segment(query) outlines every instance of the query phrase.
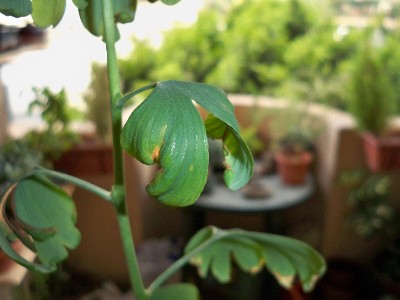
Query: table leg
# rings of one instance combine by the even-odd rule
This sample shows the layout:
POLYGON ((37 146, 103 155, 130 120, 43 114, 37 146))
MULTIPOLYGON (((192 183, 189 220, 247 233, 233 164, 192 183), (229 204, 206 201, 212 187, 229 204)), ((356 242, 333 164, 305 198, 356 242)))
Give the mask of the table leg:
POLYGON ((274 211, 266 213, 265 220, 265 231, 269 233, 278 234, 282 234, 282 235, 286 234, 286 230, 285 221, 283 215, 280 211, 274 211))
POLYGON ((187 241, 198 231, 205 226, 205 224, 206 212, 202 210, 190 208, 186 208, 185 219, 185 231, 184 229, 185 240, 187 241))

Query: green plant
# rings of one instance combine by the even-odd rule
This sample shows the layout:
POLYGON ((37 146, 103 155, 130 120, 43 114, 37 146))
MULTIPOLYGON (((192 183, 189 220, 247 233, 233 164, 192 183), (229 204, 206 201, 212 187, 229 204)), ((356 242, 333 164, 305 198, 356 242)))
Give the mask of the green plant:
POLYGON ((36 149, 31 148, 23 139, 19 140, 11 140, 6 142, 0 149, 0 198, 6 192, 11 185, 17 182, 27 174, 33 170, 36 166, 44 163, 43 153, 36 149))
POLYGON ((313 152, 315 138, 319 135, 322 129, 322 123, 317 116, 311 114, 308 107, 301 104, 299 105, 295 103, 291 103, 286 107, 281 109, 273 114, 271 125, 271 133, 273 141, 272 147, 273 151, 282 151, 289 154, 298 154, 307 151, 313 152), (316 124, 320 124, 317 127, 316 124))
POLYGON ((350 210, 347 220, 359 235, 365 238, 371 238, 375 236, 379 236, 394 237, 398 236, 399 220, 400 215, 398 209, 390 200, 390 192, 391 180, 389 175, 377 174, 373 174, 363 171, 348 171, 343 173, 339 181, 350 188, 348 199, 348 203, 350 210))
POLYGON ((33 88, 35 99, 29 104, 29 112, 31 113, 35 110, 39 110, 45 123, 45 129, 32 130, 26 133, 23 138, 24 142, 29 147, 43 153, 43 157, 45 160, 44 165, 51 167, 52 165, 52 161, 59 159, 61 155, 79 141, 79 135, 72 130, 71 125, 72 120, 77 117, 78 111, 69 106, 67 96, 65 90, 61 88, 60 92, 53 92, 48 88, 46 87, 41 89, 37 88, 33 88))
MULTIPOLYGON (((114 184, 111 190, 105 190, 79 178, 40 167, 27 174, 14 187, 13 197, 3 199, 3 205, 13 205, 14 217, 5 215, 5 219, 22 242, 38 254, 38 261, 32 262, 27 261, 11 248, 4 234, 0 234, 0 246, 14 260, 32 270, 47 273, 55 270, 58 264, 68 256, 68 249, 74 249, 80 243, 80 234, 75 226, 76 213, 73 201, 61 188, 51 182, 49 178, 59 178, 92 192, 113 204, 117 216, 134 294, 137 300, 199 299, 197 288, 189 282, 163 286, 167 279, 178 270, 188 263, 197 266, 200 276, 205 277, 210 273, 223 284, 231 279, 231 262, 235 261, 242 270, 254 274, 265 268, 271 272, 282 286, 289 288, 298 276, 305 290, 311 290, 325 269, 324 260, 317 252, 305 243, 286 237, 239 230, 223 230, 213 227, 206 227, 193 236, 185 248, 184 254, 151 284, 145 288, 141 278, 126 207, 124 170, 123 150, 146 164, 159 164, 160 169, 147 187, 148 193, 164 204, 176 206, 188 206, 196 201, 207 180, 209 154, 207 138, 221 139, 223 143, 226 170, 223 178, 230 189, 238 189, 245 185, 252 175, 253 163, 251 153, 239 134, 239 129, 232 105, 221 90, 213 86, 200 83, 177 81, 163 81, 148 85, 123 95, 121 90, 117 57, 115 46, 118 34, 117 24, 132 22, 136 11, 136 0, 73 0, 84 26, 93 34, 103 38, 107 52, 107 65, 109 81, 114 159, 114 184), (122 110, 127 101, 141 93, 150 90, 150 94, 132 113, 126 123, 122 127, 122 110), (203 122, 192 100, 210 112, 207 119, 203 122)), ((4 14, 18 16, 31 14, 35 24, 44 27, 58 24, 62 17, 66 0, 57 0, 50 3, 44 0, 16 0, 0 2, 0 9, 4 14)), ((175 4, 178 0, 163 0, 167 4, 175 4)))
POLYGON ((377 50, 367 40, 364 44, 356 60, 350 81, 349 94, 349 108, 355 119, 360 130, 367 131, 377 135, 383 134, 387 128, 390 116, 395 112, 395 98, 394 89, 380 58, 377 50))
POLYGON ((84 96, 84 100, 87 106, 86 114, 88 119, 95 125, 96 134, 101 141, 107 143, 111 142, 111 122, 110 118, 105 118, 105 115, 109 115, 110 111, 110 104, 109 87, 107 73, 107 67, 98 63, 93 63, 92 68, 91 81, 89 87, 84 96))

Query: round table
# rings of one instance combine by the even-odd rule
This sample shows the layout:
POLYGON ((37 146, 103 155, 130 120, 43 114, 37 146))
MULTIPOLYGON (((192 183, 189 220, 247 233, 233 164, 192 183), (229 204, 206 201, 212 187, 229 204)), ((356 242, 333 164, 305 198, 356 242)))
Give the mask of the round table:
POLYGON ((282 182, 279 176, 274 174, 255 179, 257 184, 268 190, 269 195, 265 197, 255 198, 248 198, 245 194, 251 187, 251 185, 236 191, 231 190, 222 184, 215 184, 211 187, 209 192, 202 194, 194 205, 189 208, 190 215, 192 220, 192 227, 194 232, 201 228, 205 225, 205 214, 209 211, 217 211, 229 213, 262 213, 266 215, 266 226, 269 232, 282 233, 282 225, 276 226, 276 224, 281 222, 277 212, 293 207, 300 204, 309 199, 314 191, 314 184, 312 176, 308 176, 306 182, 301 185, 287 185, 282 182))
POLYGON ((257 183, 269 191, 269 195, 261 198, 251 198, 246 196, 244 188, 234 192, 222 184, 215 184, 208 193, 201 195, 200 197, 194 205, 193 207, 210 210, 216 210, 230 212, 234 212, 249 213, 253 212, 257 213, 283 209, 299 204, 307 199, 312 195, 314 188, 312 177, 308 176, 307 181, 301 185, 287 185, 282 182, 278 175, 270 175, 257 178, 257 183))

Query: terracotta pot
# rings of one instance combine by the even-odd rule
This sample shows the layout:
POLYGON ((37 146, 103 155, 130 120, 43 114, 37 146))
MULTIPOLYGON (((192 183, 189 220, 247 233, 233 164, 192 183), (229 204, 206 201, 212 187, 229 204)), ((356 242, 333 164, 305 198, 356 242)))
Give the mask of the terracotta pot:
POLYGON ((58 160, 54 162, 54 169, 76 176, 81 175, 98 174, 111 173, 113 170, 113 149, 111 145, 106 145, 94 142, 85 141, 69 150, 58 160))
POLYGON ((313 155, 309 152, 304 152, 297 154, 290 154, 282 152, 277 152, 274 157, 277 164, 277 170, 282 180, 285 184, 292 185, 299 185, 304 184, 311 164, 313 160, 313 155))
POLYGON ((400 170, 400 135, 391 135, 383 136, 379 137, 370 133, 364 133, 361 135, 363 142, 363 146, 366 163, 369 169, 374 172, 378 172, 394 170, 400 170))

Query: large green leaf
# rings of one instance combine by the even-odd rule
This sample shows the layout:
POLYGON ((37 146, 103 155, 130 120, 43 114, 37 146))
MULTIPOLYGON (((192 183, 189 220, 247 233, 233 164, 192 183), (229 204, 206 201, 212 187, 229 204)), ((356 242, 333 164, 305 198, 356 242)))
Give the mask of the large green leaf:
POLYGON ((224 176, 225 182, 229 188, 236 190, 244 186, 252 175, 253 169, 253 158, 251 153, 247 146, 239 134, 239 126, 234 113, 234 108, 222 90, 213 86, 209 85, 191 82, 172 81, 176 90, 185 95, 188 99, 192 99, 205 109, 210 113, 205 124, 208 136, 215 139, 222 139, 224 143, 225 166, 226 170, 224 176))
MULTIPOLYGON (((247 147, 238 134, 238 127, 232 105, 220 89, 206 84, 176 81, 164 81, 156 84, 154 89, 141 105, 136 108, 130 116, 123 129, 121 139, 122 147, 131 155, 146 164, 159 164, 161 168, 147 187, 148 193, 166 204, 177 206, 185 206, 190 205, 196 201, 205 185, 208 172, 208 145, 205 125, 193 103, 195 101, 209 111, 220 123, 215 122, 216 127, 220 128, 228 134, 221 136, 224 140, 227 156, 226 162, 227 168, 225 179, 228 186, 233 189, 238 189, 247 183, 251 176, 253 168, 253 162, 251 154, 247 147)), ((219 138, 220 136, 213 135, 213 137, 219 138)))
POLYGON ((21 237, 22 242, 31 241, 26 244, 38 253, 38 257, 45 267, 44 268, 53 269, 56 264, 64 260, 67 256, 67 249, 73 249, 77 247, 80 241, 80 234, 75 225, 77 216, 74 203, 68 194, 58 186, 54 184, 44 177, 32 175, 19 182, 15 189, 13 197, 15 212, 16 224, 11 228, 19 228, 14 232, 21 237), (21 229, 25 232, 21 234, 21 229))
POLYGON ((199 293, 197 289, 194 285, 187 283, 177 283, 179 284, 175 284, 164 287, 158 289, 151 295, 150 300, 175 300, 179 299, 192 300, 198 300, 199 298, 199 293))
POLYGON ((324 273, 326 268, 324 260, 321 255, 308 245, 300 241, 287 237, 264 233, 252 232, 248 232, 237 229, 225 231, 212 227, 207 227, 198 232, 189 242, 184 250, 186 254, 196 250, 199 247, 203 247, 191 260, 192 265, 197 266, 199 275, 204 278, 211 273, 220 283, 225 283, 231 281, 231 261, 235 261, 238 266, 244 271, 250 273, 258 273, 264 265, 281 285, 286 288, 290 288, 294 282, 295 277, 299 278, 305 291, 310 291, 314 286, 316 282, 324 273), (209 244, 204 248, 205 242, 209 244))
POLYGON ((10 16, 17 17, 21 17, 30 15, 32 12, 32 5, 31 0, 0 0, 0 12, 5 15, 10 16))
POLYGON ((40 27, 56 26, 61 20, 64 14, 65 9, 66 5, 66 0, 32 0, 32 6, 33 10, 32 13, 32 17, 36 25, 40 27))

